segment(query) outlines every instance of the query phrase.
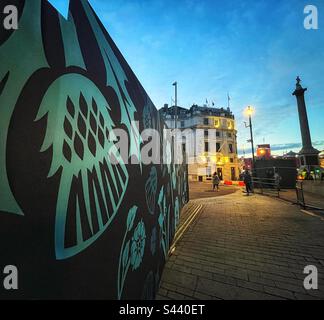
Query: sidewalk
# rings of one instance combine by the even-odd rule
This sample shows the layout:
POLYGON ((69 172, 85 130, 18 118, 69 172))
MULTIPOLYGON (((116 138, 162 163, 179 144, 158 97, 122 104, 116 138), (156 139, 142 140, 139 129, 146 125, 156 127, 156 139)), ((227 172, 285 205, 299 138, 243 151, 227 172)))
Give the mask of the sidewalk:
POLYGON ((242 191, 222 197, 193 201, 204 205, 203 209, 198 219, 187 231, 182 239, 177 245, 176 250, 167 263, 162 279, 161 288, 157 298, 162 300, 171 299, 309 299, 324 299, 324 221, 320 218, 303 214, 298 207, 283 201, 267 197, 255 195, 250 197, 243 196, 242 191), (303 270, 308 264, 317 266, 319 273, 319 291, 306 291, 303 286, 304 277, 303 270))
MULTIPOLYGON (((317 208, 316 212, 324 214, 324 197, 320 195, 305 191, 303 192, 306 206, 317 208)), ((280 195, 280 199, 282 199, 288 201, 292 203, 297 203, 297 197, 296 190, 294 189, 281 189, 279 193, 280 195)), ((277 191, 273 189, 263 189, 263 195, 277 197, 278 195, 277 191)), ((257 193, 261 194, 260 189, 255 189, 257 193)), ((311 210, 313 209, 308 209, 311 210)))
MULTIPOLYGON (((324 197, 316 194, 304 191, 304 193, 305 203, 308 205, 324 209, 324 197)), ((281 198, 292 202, 296 202, 297 198, 296 194, 296 190, 292 189, 293 190, 284 190, 280 191, 280 196, 281 198)))
POLYGON ((219 192, 213 190, 212 182, 211 181, 209 182, 190 182, 190 200, 194 200, 199 199, 217 197, 227 195, 234 193, 238 190, 238 187, 232 186, 228 186, 220 185, 219 190, 219 192))

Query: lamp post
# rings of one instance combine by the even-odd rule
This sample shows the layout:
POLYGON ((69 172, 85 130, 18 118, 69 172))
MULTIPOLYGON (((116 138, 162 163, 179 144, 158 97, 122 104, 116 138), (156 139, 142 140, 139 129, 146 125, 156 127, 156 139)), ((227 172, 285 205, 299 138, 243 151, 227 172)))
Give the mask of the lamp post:
POLYGON ((248 115, 249 119, 249 124, 248 126, 245 122, 245 126, 246 128, 250 128, 250 140, 246 141, 251 143, 252 153, 252 160, 253 168, 254 170, 255 162, 255 153, 254 146, 253 131, 252 120, 252 116, 254 111, 252 107, 251 106, 247 106, 249 107, 246 110, 246 114, 248 115))
POLYGON ((173 85, 175 88, 175 129, 177 129, 178 123, 177 125, 178 115, 178 108, 177 104, 178 96, 178 83, 176 82, 174 82, 173 85))

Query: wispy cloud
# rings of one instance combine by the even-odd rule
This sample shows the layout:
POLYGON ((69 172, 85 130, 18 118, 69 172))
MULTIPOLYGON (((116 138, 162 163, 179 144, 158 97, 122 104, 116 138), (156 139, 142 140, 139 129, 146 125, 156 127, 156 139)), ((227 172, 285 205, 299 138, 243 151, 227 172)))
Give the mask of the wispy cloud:
MULTIPOLYGON (((302 148, 302 144, 297 142, 293 143, 289 143, 277 144, 271 145, 271 148, 272 152, 277 152, 279 151, 288 152, 292 150, 293 151, 298 151, 302 148)), ((319 148, 320 152, 323 148, 324 150, 324 140, 322 141, 317 141, 313 142, 313 146, 316 148, 319 148)), ((247 149, 239 149, 238 151, 240 155, 243 155, 244 153, 245 152, 249 153, 247 149)))
MULTIPOLYGON (((300 140, 299 124, 295 97, 291 94, 294 88, 296 75, 301 75, 303 84, 309 88, 306 98, 312 133, 315 140, 322 140, 324 135, 322 127, 316 123, 324 123, 323 103, 324 99, 323 83, 324 67, 323 61, 324 49, 324 28, 317 31, 306 31, 303 27, 303 9, 306 3, 300 0, 278 0, 274 2, 266 0, 223 0, 182 0, 178 1, 164 0, 89 0, 97 12, 129 63, 158 108, 169 102, 173 93, 172 83, 177 80, 179 84, 179 101, 182 106, 188 107, 193 103, 204 103, 205 99, 214 100, 217 106, 227 106, 227 91, 232 96, 231 105, 237 120, 239 145, 242 146, 249 137, 249 132, 244 126, 243 109, 250 104, 257 109, 253 120, 256 142, 262 142, 263 138, 274 145, 286 142, 300 140)), ((320 0, 312 0, 320 12, 324 12, 324 2, 320 0)))

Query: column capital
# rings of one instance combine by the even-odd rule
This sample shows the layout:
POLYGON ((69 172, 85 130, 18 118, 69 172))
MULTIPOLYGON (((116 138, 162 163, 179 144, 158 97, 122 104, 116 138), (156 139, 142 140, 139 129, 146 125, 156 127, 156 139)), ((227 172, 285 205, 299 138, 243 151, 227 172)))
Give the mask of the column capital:
POLYGON ((299 96, 304 96, 304 94, 307 90, 307 88, 300 88, 302 89, 297 89, 291 94, 298 97, 299 96))
POLYGON ((296 89, 293 93, 293 95, 297 96, 297 97, 299 96, 303 96, 306 91, 307 91, 307 88, 303 88, 301 84, 301 80, 299 76, 298 76, 296 80, 297 81, 296 85, 296 89))

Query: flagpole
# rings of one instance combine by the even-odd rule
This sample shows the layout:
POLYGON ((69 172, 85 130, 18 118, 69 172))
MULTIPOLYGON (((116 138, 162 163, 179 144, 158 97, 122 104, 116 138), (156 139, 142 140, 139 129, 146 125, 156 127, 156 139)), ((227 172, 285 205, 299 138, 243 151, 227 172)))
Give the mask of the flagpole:
POLYGON ((177 122, 178 118, 178 104, 177 106, 178 102, 178 83, 176 82, 174 82, 173 85, 175 88, 175 128, 176 130, 178 126, 177 122))

